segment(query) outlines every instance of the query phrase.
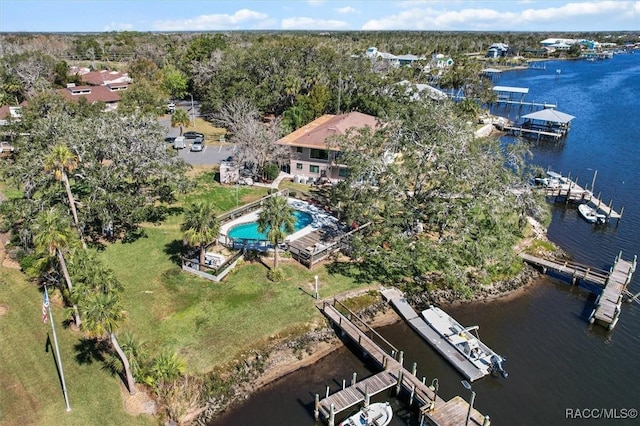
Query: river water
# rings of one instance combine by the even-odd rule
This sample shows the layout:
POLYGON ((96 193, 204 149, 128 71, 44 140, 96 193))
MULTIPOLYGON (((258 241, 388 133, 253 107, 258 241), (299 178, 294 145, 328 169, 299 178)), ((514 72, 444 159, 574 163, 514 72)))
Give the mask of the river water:
MULTIPOLYGON (((472 384, 476 395, 474 406, 490 417, 493 425, 615 425, 640 424, 638 418, 630 419, 640 408, 640 304, 624 304, 617 327, 610 332, 600 325, 589 325, 586 320, 593 307, 594 297, 585 287, 572 287, 566 278, 545 276, 516 296, 500 300, 445 308, 463 325, 478 325, 481 339, 507 358, 508 379, 486 377, 472 384), (582 417, 616 417, 578 419, 582 417)), ((554 205, 548 237, 570 254, 574 260, 602 269, 608 269, 619 251, 629 260, 640 253, 640 191, 638 185, 640 156, 640 54, 622 54, 604 61, 549 61, 545 70, 506 71, 495 84, 530 88, 526 101, 557 103, 557 110, 576 116, 568 135, 563 142, 531 142, 532 162, 542 167, 579 177, 579 184, 591 184, 596 169, 595 193, 601 191, 603 200, 613 199, 613 207, 618 211, 624 206, 624 216, 618 225, 594 226, 580 219, 575 206, 554 205)), ((363 379, 374 372, 356 352, 344 347, 314 365, 291 374, 262 389, 243 404, 214 420, 210 426, 250 425, 313 425, 313 394, 323 395, 328 385, 333 393, 340 388, 343 379, 349 381, 353 372, 363 379)), ((468 398, 470 394, 461 384, 462 377, 403 322, 377 330, 405 354, 405 367, 417 363, 419 376, 425 376, 429 382, 437 376, 440 386, 439 395, 446 400, 456 395, 468 398)), ((396 398, 385 392, 373 400, 390 400, 394 409, 393 425, 417 425, 417 413, 408 407, 406 394, 396 398)), ((640 270, 634 278, 630 287, 633 292, 640 292, 640 270)), ((532 111, 512 109, 494 112, 515 116, 532 111)))

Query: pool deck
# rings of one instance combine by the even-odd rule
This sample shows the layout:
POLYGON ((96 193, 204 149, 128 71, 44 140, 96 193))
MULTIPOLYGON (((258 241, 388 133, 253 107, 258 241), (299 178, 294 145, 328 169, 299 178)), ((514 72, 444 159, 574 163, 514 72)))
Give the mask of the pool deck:
MULTIPOLYGON (((312 222, 304 228, 286 237, 285 242, 290 243, 302 237, 325 227, 334 226, 338 224, 338 220, 334 217, 320 208, 307 202, 293 198, 288 198, 288 204, 295 209, 309 214, 312 218, 312 222)), ((226 244, 227 242, 226 237, 230 228, 237 225, 257 221, 260 211, 258 210, 233 220, 222 225, 220 229, 220 233, 219 242, 226 244)), ((269 243, 260 244, 252 248, 265 249, 269 247, 269 243)))

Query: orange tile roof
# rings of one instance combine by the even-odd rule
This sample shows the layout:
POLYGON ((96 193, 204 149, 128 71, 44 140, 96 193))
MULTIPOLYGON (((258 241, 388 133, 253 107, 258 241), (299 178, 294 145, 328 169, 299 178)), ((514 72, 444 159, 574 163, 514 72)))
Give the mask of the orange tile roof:
POLYGON ((332 136, 337 135, 344 135, 348 129, 355 128, 362 128, 368 126, 372 128, 377 128, 377 118, 372 116, 358 112, 345 113, 347 114, 333 115, 327 114, 320 117, 308 124, 298 129, 286 136, 280 139, 277 143, 281 145, 322 149, 339 150, 338 146, 327 147, 327 139, 332 136))

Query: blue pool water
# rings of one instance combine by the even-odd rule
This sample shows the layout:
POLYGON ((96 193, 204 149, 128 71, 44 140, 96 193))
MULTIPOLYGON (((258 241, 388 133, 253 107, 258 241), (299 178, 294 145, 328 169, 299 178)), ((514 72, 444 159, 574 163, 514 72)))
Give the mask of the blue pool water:
MULTIPOLYGON (((258 226, 257 222, 250 222, 234 226, 228 230, 228 237, 236 240, 240 239, 259 240, 267 240, 266 234, 258 232, 258 226)), ((295 218, 294 233, 302 229, 311 223, 314 219, 308 213, 296 210, 295 210, 293 214, 295 218)))

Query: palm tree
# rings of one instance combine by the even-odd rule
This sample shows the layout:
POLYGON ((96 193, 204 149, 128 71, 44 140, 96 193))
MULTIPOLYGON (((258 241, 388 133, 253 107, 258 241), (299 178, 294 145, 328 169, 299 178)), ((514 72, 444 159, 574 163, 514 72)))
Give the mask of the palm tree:
POLYGON ((266 232, 268 240, 274 245, 274 270, 278 267, 278 245, 283 242, 287 234, 294 232, 295 217, 293 215, 293 209, 288 203, 285 197, 274 195, 266 200, 260 213, 258 219, 258 231, 262 233, 266 232))
POLYGON ((220 229, 220 225, 216 218, 214 206, 210 203, 206 202, 196 202, 188 206, 184 214, 185 219, 181 227, 183 234, 184 242, 193 247, 198 247, 200 251, 199 256, 199 269, 204 263, 206 246, 211 242, 217 239, 220 229))
POLYGON ((83 329, 92 336, 102 339, 107 338, 121 360, 124 368, 128 389, 131 395, 136 394, 135 382, 132 375, 128 359, 118 342, 115 332, 124 319, 124 315, 119 300, 118 293, 113 292, 109 293, 96 292, 84 300, 84 302, 81 306, 81 311, 84 319, 83 329))
MULTIPOLYGON (((52 257, 57 257, 58 263, 67 286, 70 296, 73 292, 73 287, 72 283, 64 255, 64 251, 72 247, 76 241, 68 221, 60 211, 54 208, 41 212, 37 217, 33 228, 34 234, 34 243, 37 250, 46 252, 52 257)), ((81 323, 77 306, 74 302, 73 307, 76 325, 79 327, 81 323)))
POLYGON ((171 126, 175 128, 179 126, 180 128, 180 135, 184 134, 183 133, 183 126, 188 126, 190 122, 189 116, 186 110, 179 108, 174 111, 171 117, 171 126))
POLYGON ((55 146, 45 159, 45 172, 52 172, 55 179, 63 183, 67 194, 68 201, 75 225, 79 234, 84 248, 86 248, 83 238, 82 232, 79 225, 78 217, 75 203, 75 199, 71 190, 67 172, 72 172, 78 165, 78 158, 67 146, 60 144, 55 146))

